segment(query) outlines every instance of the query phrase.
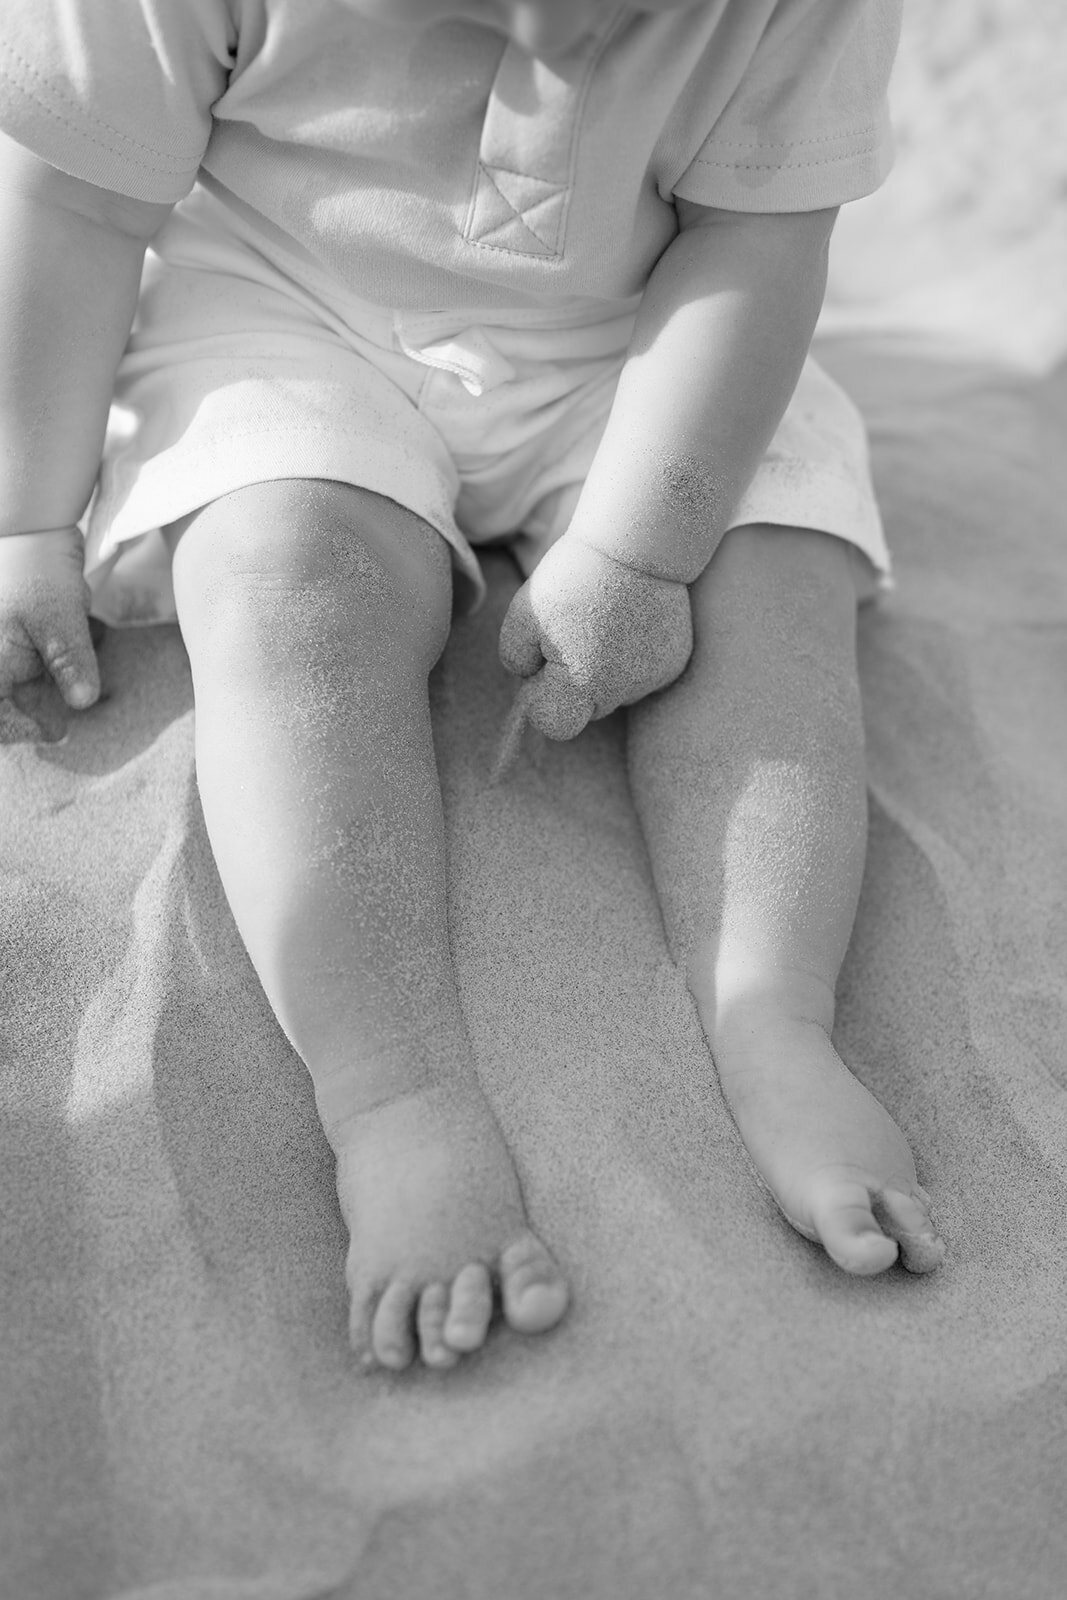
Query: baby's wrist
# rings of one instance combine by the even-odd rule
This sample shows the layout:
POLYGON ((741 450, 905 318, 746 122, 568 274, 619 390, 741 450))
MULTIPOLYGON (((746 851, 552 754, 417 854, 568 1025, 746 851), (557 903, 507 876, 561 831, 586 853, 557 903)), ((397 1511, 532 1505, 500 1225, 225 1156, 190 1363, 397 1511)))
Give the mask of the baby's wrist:
POLYGON ((581 545, 643 577, 663 582, 689 585, 699 577, 711 556, 676 548, 668 541, 655 542, 619 534, 618 530, 582 530, 572 525, 564 536, 567 540, 581 545))
POLYGON ((5 586, 15 583, 76 573, 81 574, 84 558, 84 542, 79 528, 72 526, 35 530, 30 532, 0 531, 0 568, 5 586))
POLYGON ((580 502, 568 530, 587 544, 625 565, 653 577, 689 585, 698 579, 714 555, 728 519, 726 489, 705 464, 683 455, 658 464, 656 477, 649 469, 639 474, 628 496, 623 485, 614 486, 609 497, 602 492, 602 480, 580 502))

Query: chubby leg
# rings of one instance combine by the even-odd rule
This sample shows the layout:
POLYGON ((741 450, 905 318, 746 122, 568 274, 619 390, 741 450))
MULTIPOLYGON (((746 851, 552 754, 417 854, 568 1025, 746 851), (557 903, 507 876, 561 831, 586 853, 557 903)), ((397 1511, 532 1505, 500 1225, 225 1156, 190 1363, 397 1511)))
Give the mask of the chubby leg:
POLYGON ((729 1106, 756 1167, 789 1221, 851 1273, 876 1274, 899 1257, 911 1271, 930 1271, 943 1256, 906 1141, 891 1117, 847 1069, 831 1045, 837 977, 852 930, 865 857, 866 813, 862 722, 855 657, 855 559, 844 542, 818 532, 749 526, 730 532, 692 593, 696 647, 686 672, 667 690, 630 710, 628 743, 631 780, 673 952, 684 966, 729 1106))
POLYGON ((235 920, 278 1020, 309 1069, 323 1126, 337 1158, 339 1197, 352 1239, 348 1263, 352 1340, 367 1362, 402 1369, 416 1357, 443 1368, 485 1342, 496 1281, 507 1321, 520 1332, 542 1332, 563 1315, 567 1293, 558 1269, 527 1223, 515 1169, 477 1079, 451 961, 447 927, 444 830, 426 681, 447 637, 452 593, 448 552, 438 534, 393 502, 347 485, 293 480, 255 485, 225 497, 170 528, 178 612, 194 678, 198 782, 211 843, 235 920))

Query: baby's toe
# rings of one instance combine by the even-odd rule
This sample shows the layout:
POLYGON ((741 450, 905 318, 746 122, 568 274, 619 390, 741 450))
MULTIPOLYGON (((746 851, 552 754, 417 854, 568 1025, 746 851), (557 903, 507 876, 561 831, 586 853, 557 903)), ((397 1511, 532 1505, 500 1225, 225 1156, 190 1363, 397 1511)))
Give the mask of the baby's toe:
POLYGON ((397 1278, 388 1284, 381 1296, 373 1320, 371 1344, 375 1356, 382 1366, 397 1371, 407 1368, 415 1357, 416 1347, 413 1327, 417 1290, 411 1283, 397 1278))
POLYGON ((454 1352, 469 1353, 481 1347, 485 1342, 493 1309, 492 1283, 488 1269, 481 1263, 470 1263, 459 1271, 453 1281, 449 1307, 443 1330, 444 1343, 454 1352))
POLYGON ((817 1185, 810 1201, 811 1222, 824 1248, 834 1261, 846 1271, 858 1275, 874 1275, 887 1269, 897 1259, 898 1247, 895 1239, 888 1237, 874 1216, 869 1189, 863 1183, 849 1179, 827 1179, 817 1185))
POLYGON ((551 1255, 535 1234, 527 1232, 505 1249, 500 1260, 501 1291, 505 1318, 511 1327, 520 1333, 531 1334, 547 1331, 561 1319, 567 1307, 569 1297, 566 1282, 551 1255))
POLYGON ((911 1194, 887 1188, 874 1202, 874 1210, 885 1232, 899 1242, 901 1264, 910 1272, 920 1274, 935 1270, 944 1259, 946 1247, 931 1218, 929 1196, 918 1188, 911 1194))
POLYGON ((445 1343, 444 1330, 449 1308, 449 1289, 445 1283, 436 1282, 424 1288, 419 1299, 416 1322, 422 1360, 428 1367, 442 1369, 455 1366, 460 1356, 445 1343))

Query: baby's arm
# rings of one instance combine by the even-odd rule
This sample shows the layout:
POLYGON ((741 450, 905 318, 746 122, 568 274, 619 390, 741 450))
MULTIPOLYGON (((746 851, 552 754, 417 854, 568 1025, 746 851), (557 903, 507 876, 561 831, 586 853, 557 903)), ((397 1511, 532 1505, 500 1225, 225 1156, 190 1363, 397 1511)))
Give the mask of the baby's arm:
POLYGON ((87 626, 81 538, 75 525, 89 498, 97 474, 115 372, 132 324, 145 246, 171 207, 134 201, 65 175, 0 134, 0 697, 39 672, 42 659, 70 705, 85 706, 97 698, 98 678, 87 626))
POLYGON ((828 246, 837 211, 767 215, 716 211, 679 201, 682 228, 651 274, 605 433, 568 532, 615 558, 657 575, 692 583, 707 565, 782 418, 801 372, 825 293, 828 246))
POLYGON ((807 353, 825 290, 827 247, 837 211, 765 215, 714 211, 679 201, 681 231, 658 262, 646 288, 608 422, 570 525, 513 601, 500 636, 504 665, 530 680, 522 689, 522 710, 544 733, 572 737, 586 722, 669 683, 685 666, 691 644, 687 586, 708 564, 784 413, 807 353))

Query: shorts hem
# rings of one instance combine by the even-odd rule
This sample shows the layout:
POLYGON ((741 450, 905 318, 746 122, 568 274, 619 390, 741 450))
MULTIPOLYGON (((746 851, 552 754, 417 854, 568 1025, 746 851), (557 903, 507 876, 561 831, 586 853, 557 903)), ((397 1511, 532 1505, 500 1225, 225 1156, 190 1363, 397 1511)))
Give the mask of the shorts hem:
POLYGON ((255 433, 254 448, 234 451, 232 438, 207 451, 201 438, 195 452, 174 449, 139 466, 134 477, 118 460, 107 469, 86 521, 86 578, 92 592, 92 613, 113 625, 176 620, 168 565, 157 549, 155 561, 143 562, 141 571, 124 594, 123 571, 131 547, 177 519, 239 489, 257 483, 304 478, 343 482, 385 496, 421 517, 447 541, 465 592, 460 609, 475 611, 485 597, 485 582, 478 559, 451 515, 456 486, 432 464, 417 461, 375 439, 368 444, 282 430, 255 433), (158 605, 152 615, 150 588, 158 584, 158 605))
POLYGON ((797 465, 787 459, 763 464, 756 479, 743 496, 728 524, 729 528, 762 523, 808 529, 839 537, 860 551, 870 563, 876 575, 879 591, 893 588, 892 563, 874 493, 863 493, 853 477, 827 472, 813 472, 809 463, 803 463, 804 494, 797 497, 797 465))

